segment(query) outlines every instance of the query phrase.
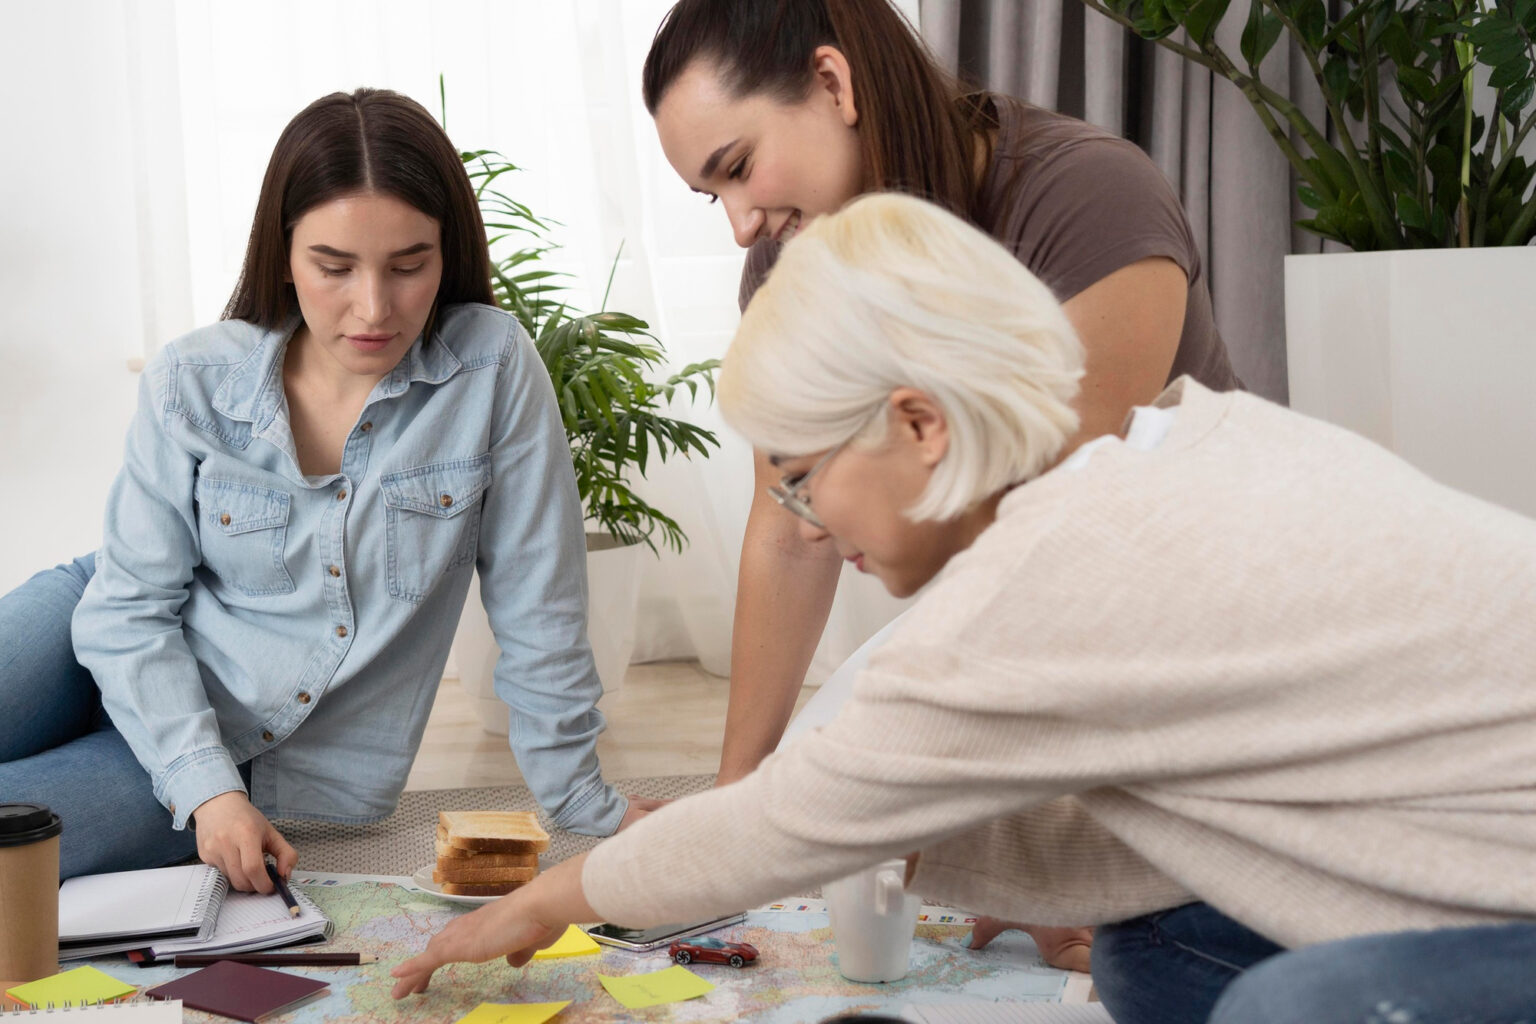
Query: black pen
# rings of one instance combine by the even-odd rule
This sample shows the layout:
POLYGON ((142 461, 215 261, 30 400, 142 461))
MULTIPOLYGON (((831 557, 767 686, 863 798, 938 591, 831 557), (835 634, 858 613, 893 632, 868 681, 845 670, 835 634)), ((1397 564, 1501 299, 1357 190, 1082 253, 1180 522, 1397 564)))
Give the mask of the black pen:
POLYGON ((279 874, 274 864, 269 861, 265 863, 267 873, 274 884, 278 893, 288 908, 291 916, 296 917, 301 914, 301 909, 286 882, 279 874))

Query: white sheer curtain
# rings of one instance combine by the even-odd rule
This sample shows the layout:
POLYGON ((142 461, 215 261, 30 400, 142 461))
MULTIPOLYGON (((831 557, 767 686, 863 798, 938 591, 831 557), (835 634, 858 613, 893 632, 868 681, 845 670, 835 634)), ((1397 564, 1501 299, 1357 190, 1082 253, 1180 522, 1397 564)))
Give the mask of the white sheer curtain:
MULTIPOLYGON (((219 316, 236 278, 266 160, 284 124, 303 106, 324 93, 366 85, 395 88, 438 112, 438 75, 445 75, 449 134, 463 148, 496 148, 523 168, 510 191, 540 214, 561 222, 554 265, 573 274, 572 301, 592 310, 622 243, 610 305, 649 319, 675 366, 722 355, 738 319, 735 301, 741 258, 722 214, 687 189, 666 164, 639 96, 640 65, 670 0, 451 0, 430 4, 390 0, 272 0, 256 5, 203 0, 84 0, 72 13, 29 8, 5 44, 8 123, 36 161, 7 163, 8 194, 29 199, 7 216, 8 238, 45 237, 51 222, 76 239, 101 231, 92 252, 109 256, 110 277, 83 290, 77 281, 86 259, 49 247, 10 255, 3 341, 14 368, 0 476, 16 490, 67 494, 68 509, 13 502, 3 523, 10 535, 35 538, 38 551, 13 551, 3 566, 7 589, 35 569, 93 547, 138 381, 130 369, 166 340, 219 316), (93 397, 69 419, 77 429, 61 429, 60 407, 82 390, 93 397)), ((676 412, 718 430, 723 447, 709 461, 654 464, 643 493, 682 523, 692 542, 685 552, 648 560, 641 598, 639 659, 696 656, 712 672, 726 673, 739 548, 752 488, 751 453, 704 403, 676 412)), ((845 580, 811 681, 816 681, 891 615, 891 604, 873 580, 845 580)))

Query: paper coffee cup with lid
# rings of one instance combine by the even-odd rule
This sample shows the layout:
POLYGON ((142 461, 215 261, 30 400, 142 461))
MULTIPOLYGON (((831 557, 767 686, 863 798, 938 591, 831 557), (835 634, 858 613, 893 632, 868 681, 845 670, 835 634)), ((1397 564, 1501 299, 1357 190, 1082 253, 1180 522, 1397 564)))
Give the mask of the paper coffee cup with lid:
POLYGON ((33 803, 0 803, 0 982, 25 982, 52 975, 58 971, 58 923, 59 847, 62 822, 48 807, 33 803))

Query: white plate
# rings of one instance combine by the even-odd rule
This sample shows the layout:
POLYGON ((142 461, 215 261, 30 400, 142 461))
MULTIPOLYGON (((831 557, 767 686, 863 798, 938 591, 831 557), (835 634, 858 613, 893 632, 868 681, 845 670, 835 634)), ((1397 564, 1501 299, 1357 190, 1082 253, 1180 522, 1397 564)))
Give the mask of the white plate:
POLYGON ((430 863, 418 869, 411 877, 413 884, 418 888, 445 901, 470 905, 478 905, 492 902, 500 898, 499 896, 479 896, 444 893, 438 883, 433 880, 435 864, 430 863))

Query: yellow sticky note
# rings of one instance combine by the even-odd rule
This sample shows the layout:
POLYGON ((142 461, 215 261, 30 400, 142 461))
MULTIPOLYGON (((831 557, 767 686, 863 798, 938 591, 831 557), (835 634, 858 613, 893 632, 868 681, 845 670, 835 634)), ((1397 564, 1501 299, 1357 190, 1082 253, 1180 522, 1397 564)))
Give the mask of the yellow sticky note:
POLYGON ((683 967, 675 965, 663 970, 645 974, 618 977, 598 976, 601 983, 610 994, 628 1009, 637 1009, 696 998, 713 990, 716 986, 683 967))
POLYGON ((600 952, 600 946, 582 929, 573 924, 568 926, 566 932, 551 946, 534 953, 534 959, 548 959, 586 955, 600 952))
POLYGON ((456 1024, 542 1024, 560 1012, 571 1003, 567 1000, 561 1002, 513 1004, 482 1003, 461 1019, 456 1024))
POLYGON ((100 1002, 118 999, 136 991, 135 987, 90 966, 83 966, 8 989, 6 995, 33 1008, 100 1002))

